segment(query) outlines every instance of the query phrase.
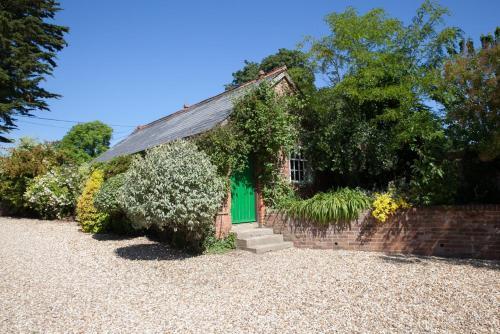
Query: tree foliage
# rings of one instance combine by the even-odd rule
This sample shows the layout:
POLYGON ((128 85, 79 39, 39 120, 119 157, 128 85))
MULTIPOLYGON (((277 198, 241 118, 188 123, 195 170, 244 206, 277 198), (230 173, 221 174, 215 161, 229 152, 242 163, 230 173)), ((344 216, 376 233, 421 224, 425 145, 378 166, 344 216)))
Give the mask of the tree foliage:
POLYGON ((63 151, 68 156, 77 162, 83 162, 88 161, 98 156, 104 152, 109 148, 113 129, 99 121, 94 121, 85 123, 78 124, 72 127, 59 143, 59 149, 63 151))
MULTIPOLYGON (((334 13, 327 16, 326 20, 332 34, 317 40, 310 40, 310 54, 320 70, 330 79, 330 85, 322 89, 312 100, 311 106, 302 119, 304 130, 303 142, 307 152, 316 169, 327 175, 331 183, 344 186, 385 187, 389 181, 400 178, 410 180, 413 176, 410 167, 427 155, 443 158, 434 149, 446 146, 446 138, 440 121, 427 104, 429 97, 434 93, 433 86, 440 79, 440 69, 446 58, 447 50, 455 46, 459 31, 455 28, 441 28, 443 17, 448 11, 431 1, 425 1, 419 9, 410 24, 406 25, 399 20, 389 17, 382 9, 374 9, 361 16, 352 7, 341 13, 334 13)), ((439 166, 440 161, 434 161, 435 166, 439 166)))
POLYGON ((15 114, 27 115, 36 110, 48 110, 46 99, 59 97, 58 95, 50 92, 43 88, 41 84, 47 76, 51 75, 56 65, 56 53, 66 46, 64 35, 69 28, 49 23, 60 9, 58 3, 53 0, 30 0, 26 1, 12 0, 1 0, 0 6, 0 142, 11 141, 2 134, 15 128, 15 114))
POLYGON ((474 50, 472 42, 461 42, 462 48, 456 56, 445 64, 443 80, 440 87, 443 92, 439 101, 445 106, 448 130, 455 143, 457 149, 473 151, 477 153, 481 161, 491 161, 500 157, 500 78, 498 77, 500 69, 500 26, 495 30, 495 38, 491 35, 481 36, 482 45, 478 52, 474 50))
POLYGON ((315 80, 313 68, 307 55, 299 50, 292 50, 280 48, 277 53, 266 57, 259 63, 246 60, 245 59, 243 68, 233 73, 233 80, 230 84, 226 85, 226 89, 234 88, 246 82, 257 79, 260 71, 267 73, 279 67, 287 66, 289 74, 294 82, 303 93, 310 94, 315 90, 314 81, 315 80))

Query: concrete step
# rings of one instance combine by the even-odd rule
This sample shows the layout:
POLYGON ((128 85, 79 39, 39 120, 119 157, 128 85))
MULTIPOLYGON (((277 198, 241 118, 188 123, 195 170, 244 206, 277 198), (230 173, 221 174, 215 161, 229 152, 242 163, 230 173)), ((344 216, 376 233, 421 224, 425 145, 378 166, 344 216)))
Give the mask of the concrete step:
POLYGON ((245 223, 241 224, 233 224, 232 227, 232 231, 236 233, 239 232, 250 230, 258 228, 258 224, 256 223, 245 223))
POLYGON ((234 230, 232 231, 236 233, 237 239, 245 239, 262 236, 269 235, 273 235, 273 230, 269 228, 256 228, 254 229, 234 230))
POLYGON ((241 248, 246 248, 253 247, 261 245, 268 245, 283 242, 283 236, 279 234, 267 234, 269 235, 264 235, 246 238, 238 238, 237 241, 237 246, 241 248))
POLYGON ((255 246, 254 247, 242 248, 242 249, 250 251, 254 253, 259 254, 267 252, 280 250, 289 248, 293 247, 293 242, 280 242, 278 243, 265 245, 261 245, 255 246))
POLYGON ((236 235, 236 244, 238 249, 250 251, 258 254, 293 247, 293 242, 284 242, 282 234, 274 234, 273 229, 271 228, 266 228, 258 227, 258 223, 250 223, 246 224, 232 225, 232 230, 236 235))

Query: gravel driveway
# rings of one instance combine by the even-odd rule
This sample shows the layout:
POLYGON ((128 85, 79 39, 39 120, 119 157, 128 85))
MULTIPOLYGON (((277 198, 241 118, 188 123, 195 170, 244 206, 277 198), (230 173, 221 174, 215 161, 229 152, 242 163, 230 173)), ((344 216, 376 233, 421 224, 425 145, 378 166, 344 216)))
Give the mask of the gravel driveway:
POLYGON ((397 256, 360 252, 292 249, 260 255, 237 251, 222 255, 186 257, 146 238, 119 239, 103 236, 96 238, 80 232, 73 223, 0 218, 0 333, 35 332, 54 333, 73 332, 152 333, 243 333, 430 332, 496 332, 500 326, 500 265, 494 262, 397 256))

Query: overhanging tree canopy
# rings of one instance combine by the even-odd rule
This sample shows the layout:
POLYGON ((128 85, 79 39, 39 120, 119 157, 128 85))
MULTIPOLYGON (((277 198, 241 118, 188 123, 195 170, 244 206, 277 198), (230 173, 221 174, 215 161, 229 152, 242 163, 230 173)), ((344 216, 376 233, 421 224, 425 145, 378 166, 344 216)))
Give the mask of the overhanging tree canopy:
POLYGON ((47 76, 51 75, 56 65, 56 53, 66 46, 64 35, 69 28, 49 23, 60 9, 58 3, 53 0, 1 0, 0 5, 0 142, 10 142, 8 138, 3 135, 16 127, 15 122, 15 114, 27 115, 36 110, 48 110, 46 99, 55 98, 59 96, 44 89, 41 84, 47 76))

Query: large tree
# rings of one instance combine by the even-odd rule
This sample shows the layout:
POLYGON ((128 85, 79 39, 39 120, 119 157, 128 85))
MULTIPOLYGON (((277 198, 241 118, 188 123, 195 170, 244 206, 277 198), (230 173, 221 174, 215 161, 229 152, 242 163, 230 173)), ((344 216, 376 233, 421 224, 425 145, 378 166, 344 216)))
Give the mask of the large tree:
POLYGON ((490 34, 481 37, 481 48, 475 51, 472 41, 462 41, 461 48, 454 58, 446 63, 442 85, 443 94, 441 94, 440 102, 445 106, 448 129, 458 150, 475 152, 481 161, 491 161, 500 157, 500 79, 499 75, 500 67, 500 26, 495 30, 495 37, 490 34))
POLYGON ((16 127, 15 122, 15 114, 27 115, 36 110, 48 110, 46 99, 59 97, 58 95, 50 92, 43 88, 41 84, 47 76, 51 75, 56 65, 56 53, 66 46, 64 35, 69 28, 50 23, 59 9, 59 3, 53 0, 1 0, 0 5, 0 142, 6 142, 11 141, 3 135, 16 127))
POLYGON ((299 50, 291 50, 282 48, 275 54, 273 54, 266 57, 259 63, 251 61, 245 60, 243 68, 233 73, 233 80, 230 84, 226 85, 227 89, 233 88, 251 80, 257 79, 260 71, 267 72, 271 71, 276 68, 287 65, 288 71, 294 82, 303 93, 308 94, 312 93, 314 90, 314 73, 312 65, 307 55, 303 52, 299 50))
POLYGON ((89 160, 98 156, 109 148, 113 129, 99 121, 78 124, 72 127, 59 143, 58 147, 62 151, 76 162, 84 162, 89 160))
POLYGON ((325 19, 332 33, 312 42, 309 51, 321 72, 329 78, 331 83, 320 92, 313 100, 312 108, 304 116, 303 122, 306 130, 303 142, 315 167, 328 174, 328 179, 335 184, 370 187, 383 187, 391 180, 398 178, 409 179, 419 177, 426 180, 431 180, 442 175, 442 171, 433 169, 435 152, 430 152, 445 146, 445 136, 438 118, 427 104, 432 93, 432 88, 439 78, 443 62, 447 59, 447 50, 455 46, 459 31, 454 28, 441 28, 446 10, 433 2, 425 1, 419 9, 410 24, 406 25, 401 21, 390 17, 381 9, 374 9, 361 16, 352 7, 341 13, 332 13, 325 19), (416 164, 425 161, 425 166, 416 164))

